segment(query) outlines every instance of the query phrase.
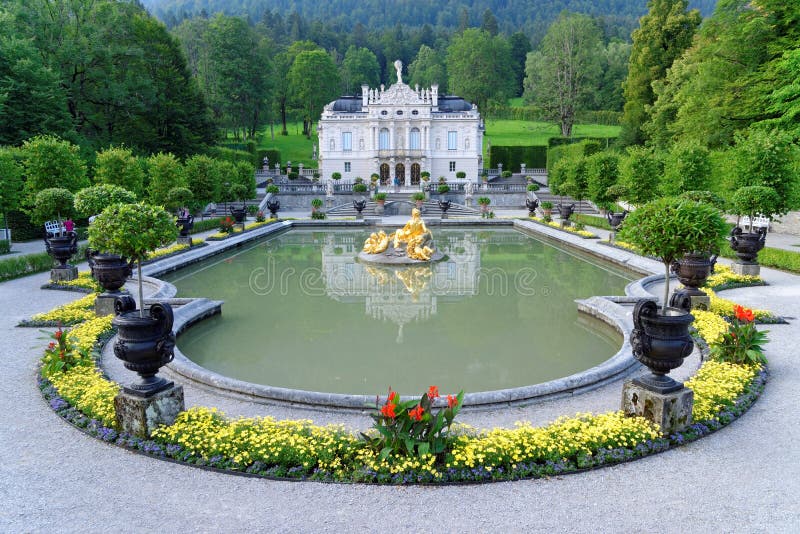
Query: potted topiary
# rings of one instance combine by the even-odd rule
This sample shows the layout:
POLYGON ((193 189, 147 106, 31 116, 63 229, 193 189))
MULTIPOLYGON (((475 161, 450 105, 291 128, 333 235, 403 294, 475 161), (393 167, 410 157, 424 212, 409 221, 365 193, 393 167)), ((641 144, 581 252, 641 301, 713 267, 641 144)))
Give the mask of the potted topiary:
POLYGON ((533 193, 539 190, 540 189, 538 185, 538 184, 533 183, 529 183, 527 186, 527 191, 531 193, 533 193))
MULTIPOLYGON (((753 222, 758 214, 771 220, 773 214, 779 210, 780 198, 773 188, 762 186, 746 186, 736 190, 732 198, 732 205, 734 212, 739 218, 737 226, 732 229, 730 243, 739 260, 734 264, 756 266, 758 252, 764 247, 766 238, 767 228, 763 227, 756 229, 753 222), (746 233, 739 224, 742 214, 749 217, 749 226, 746 233)), ((752 271, 745 274, 757 274, 752 271)), ((751 270, 756 268, 751 266, 751 270)))
POLYGON ((491 199, 488 197, 479 197, 477 200, 478 205, 482 208, 481 209, 482 214, 484 214, 488 213, 490 202, 491 204, 491 199))
POLYGON ((367 192, 368 189, 366 184, 362 183, 355 183, 353 186, 352 190, 354 194, 357 194, 362 195, 367 192))
POLYGON ((411 200, 415 202, 416 206, 418 209, 422 208, 423 204, 425 200, 425 195, 423 192, 419 191, 420 192, 416 192, 411 195, 411 200))
POLYGON ((542 210, 545 217, 550 217, 552 216, 552 212, 553 204, 551 201, 543 201, 540 205, 542 210))
MULTIPOLYGON (((119 294, 121 289, 132 273, 132 262, 117 254, 97 252, 88 247, 86 254, 92 276, 104 290, 104 295, 111 303, 119 294)), ((135 202, 135 195, 126 189, 112 184, 100 184, 95 186, 82 189, 76 193, 74 201, 75 207, 79 216, 94 218, 98 214, 110 205, 120 203, 126 204, 135 202)), ((97 313, 101 316, 112 312, 111 307, 104 309, 96 304, 97 313)))
POLYGON ((437 191, 439 195, 443 195, 447 194, 450 190, 450 187, 446 184, 442 184, 438 186, 437 191))
POLYGON ((504 170, 506 171, 502 171, 501 176, 503 178, 509 178, 512 176, 512 172, 508 170, 504 170))
POLYGON ((646 204, 629 215, 623 223, 620 238, 632 244, 644 254, 658 257, 665 266, 663 299, 660 311, 652 300, 641 301, 635 306, 633 319, 635 327, 631 337, 634 356, 651 370, 652 375, 637 380, 647 388, 660 393, 668 393, 681 389, 683 385, 665 375, 671 370, 680 366, 693 347, 693 342, 688 330, 694 318, 686 309, 669 307, 670 270, 672 262, 688 252, 713 250, 719 245, 727 227, 719 211, 709 205, 673 197, 665 197, 646 204))
POLYGON ((337 191, 338 189, 338 182, 342 177, 341 173, 337 172, 333 172, 330 179, 334 180, 335 186, 334 186, 337 191))
POLYGON ((56 267, 60 272, 52 272, 53 280, 74 279, 77 275, 75 267, 66 263, 77 251, 77 233, 65 227, 62 218, 71 219, 75 211, 73 194, 65 188, 47 188, 36 194, 33 208, 31 212, 31 220, 36 224, 44 224, 46 229, 45 238, 46 251, 60 264, 56 267), (49 221, 56 221, 53 225, 45 224, 49 221))
POLYGON ((455 176, 456 176, 457 179, 465 179, 466 177, 466 172, 462 171, 457 171, 455 176))
POLYGON ((172 383, 156 376, 158 369, 173 359, 174 337, 172 330, 172 310, 168 303, 158 303, 151 305, 148 317, 144 312, 144 307, 141 263, 148 252, 175 240, 177 233, 174 217, 161 208, 142 203, 132 204, 114 204, 105 209, 89 226, 89 242, 93 249, 128 257, 137 262, 139 310, 130 295, 121 297, 116 301, 117 314, 112 323, 118 330, 118 337, 114 347, 115 355, 125 362, 125 367, 138 373, 142 379, 139 383, 125 387, 126 392, 144 397, 148 397, 171 386, 172 383))
POLYGON ((384 207, 387 197, 387 193, 383 192, 379 192, 374 195, 374 199, 376 204, 375 209, 375 213, 378 215, 382 215, 384 211, 384 207))
POLYGON ((323 201, 319 198, 315 198, 311 200, 312 215, 318 211, 323 205, 323 201))

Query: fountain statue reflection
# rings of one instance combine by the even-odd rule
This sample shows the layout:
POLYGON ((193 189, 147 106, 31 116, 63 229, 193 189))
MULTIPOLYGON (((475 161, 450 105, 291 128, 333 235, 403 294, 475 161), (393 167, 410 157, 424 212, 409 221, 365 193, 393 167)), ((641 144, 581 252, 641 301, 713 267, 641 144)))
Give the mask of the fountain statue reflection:
POLYGON ((399 265, 416 264, 423 262, 439 261, 443 258, 443 254, 437 251, 433 243, 433 236, 423 220, 419 209, 413 208, 411 219, 401 228, 389 234, 382 230, 371 234, 365 242, 359 257, 362 262, 390 265, 399 265))
POLYGON ((366 264, 360 256, 358 260, 345 251, 350 248, 344 242, 332 241, 322 247, 322 260, 326 291, 329 297, 342 302, 364 302, 366 315, 376 320, 393 322, 398 328, 397 343, 403 343, 405 326, 414 322, 425 322, 437 313, 439 299, 443 298, 448 302, 470 297, 478 293, 480 262, 479 242, 474 234, 453 235, 445 233, 437 239, 443 260, 439 262, 418 262, 408 265, 366 264))

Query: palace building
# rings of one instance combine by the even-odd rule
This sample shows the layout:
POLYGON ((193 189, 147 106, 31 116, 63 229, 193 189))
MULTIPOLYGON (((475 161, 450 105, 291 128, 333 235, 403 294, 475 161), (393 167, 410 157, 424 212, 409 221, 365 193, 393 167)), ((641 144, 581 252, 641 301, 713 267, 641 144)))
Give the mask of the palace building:
POLYGON ((482 163, 483 125, 476 106, 457 96, 439 96, 437 84, 428 89, 412 88, 402 82, 402 63, 396 60, 397 82, 388 88, 372 89, 363 84, 361 96, 344 96, 325 106, 318 124, 319 146, 319 165, 321 177, 326 180, 336 171, 348 182, 359 176, 367 182, 373 173, 378 174, 382 185, 400 184, 406 186, 419 185, 421 172, 428 171, 433 182, 443 176, 449 181, 456 181, 456 173, 463 171, 469 181, 477 182, 482 163))

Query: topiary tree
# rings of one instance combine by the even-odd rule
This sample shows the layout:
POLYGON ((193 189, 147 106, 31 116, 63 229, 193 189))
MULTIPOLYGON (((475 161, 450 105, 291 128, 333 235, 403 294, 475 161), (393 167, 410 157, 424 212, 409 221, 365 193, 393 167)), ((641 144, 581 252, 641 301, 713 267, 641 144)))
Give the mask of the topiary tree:
POLYGON ((773 188, 764 186, 745 186, 736 190, 732 197, 732 205, 734 212, 737 216, 748 215, 750 222, 749 232, 753 233, 753 225, 755 216, 760 214, 771 219, 773 214, 777 213, 783 204, 782 200, 773 188))
POLYGON ((242 201, 242 209, 244 209, 246 201, 249 197, 249 191, 247 187, 243 184, 239 183, 234 183, 230 188, 230 196, 235 200, 242 201))
POLYGON ((770 214, 781 215, 796 207, 800 202, 800 195, 798 189, 798 174, 793 167, 797 161, 798 149, 788 133, 777 131, 752 130, 737 135, 733 169, 734 175, 733 184, 734 190, 746 186, 763 186, 772 188, 778 195, 779 200, 771 209, 770 214))
POLYGON ((664 174, 664 180, 661 185, 662 192, 666 195, 677 195, 688 190, 705 190, 709 189, 712 170, 708 149, 694 142, 685 142, 675 144, 667 155, 664 174))
POLYGON ((241 161, 235 164, 235 170, 236 172, 232 183, 242 184, 247 190, 246 194, 247 198, 255 198, 257 193, 256 189, 255 172, 254 166, 248 162, 241 162, 241 161))
POLYGON ((641 205, 655 199, 658 195, 659 184, 664 171, 664 159, 652 150, 640 147, 628 147, 626 156, 621 159, 619 169, 619 184, 624 192, 621 198, 635 205, 641 205))
POLYGON ((341 173, 337 172, 333 172, 331 176, 332 179, 335 180, 340 180, 342 177, 341 173))
POLYGON ((172 153, 159 153, 148 157, 147 164, 149 181, 147 189, 147 195, 151 204, 156 205, 167 204, 167 196, 172 189, 179 188, 186 188, 188 184, 183 166, 177 158, 172 153))
POLYGON ((160 207, 152 206, 141 202, 132 204, 114 204, 108 207, 97 217, 89 228, 89 243, 92 248, 101 252, 114 253, 137 261, 139 308, 140 317, 144 317, 141 263, 147 253, 161 246, 165 246, 176 239, 178 231, 175 218, 160 207))
POLYGON ((142 194, 145 173, 131 150, 124 147, 110 147, 96 154, 94 181, 98 184, 109 184, 121 186, 139 196, 142 194))
POLYGON ((566 179, 559 189, 559 195, 567 195, 578 201, 584 200, 588 193, 588 178, 587 157, 582 156, 575 159, 568 160, 566 171, 566 179))
POLYGON ((726 208, 726 203, 724 199, 715 193, 708 191, 687 191, 678 196, 685 199, 712 205, 724 213, 726 208))
POLYGON ((43 224, 47 221, 57 219, 60 223, 63 218, 71 218, 74 214, 74 197, 72 193, 66 189, 62 188, 49 188, 43 190, 36 194, 34 201, 34 206, 31 212, 31 219, 34 224, 43 224))
POLYGON ((110 184, 103 184, 85 188, 76 193, 74 199, 75 210, 79 216, 87 217, 101 213, 107 207, 113 204, 122 203, 132 203, 136 202, 136 198, 133 193, 122 187, 110 184))
POLYGON ((74 192, 90 185, 89 181, 86 175, 86 165, 80 155, 78 147, 55 136, 45 135, 35 137, 24 142, 22 148, 22 161, 26 175, 25 193, 28 203, 32 207, 33 200, 38 192, 54 186, 74 192))
POLYGON ((675 197, 665 197, 648 203, 629 214, 623 223, 619 238, 637 247, 641 253, 658 257, 665 264, 665 286, 661 312, 665 314, 668 303, 670 268, 672 262, 688 252, 717 250, 727 230, 727 226, 719 211, 711 205, 675 197))
POLYGON ((213 159, 204 155, 196 155, 189 158, 185 164, 185 170, 188 187, 192 191, 195 201, 203 206, 217 199, 219 195, 221 184, 220 168, 213 159))
POLYGON ((187 207, 192 203, 193 197, 192 191, 185 187, 177 187, 170 189, 165 198, 164 205, 165 208, 173 212, 185 206, 187 207))
POLYGON ((587 158, 586 162, 587 174, 587 195, 593 202, 602 208, 608 209, 617 200, 618 196, 616 190, 611 189, 616 183, 618 179, 619 159, 617 155, 610 152, 599 152, 587 158))

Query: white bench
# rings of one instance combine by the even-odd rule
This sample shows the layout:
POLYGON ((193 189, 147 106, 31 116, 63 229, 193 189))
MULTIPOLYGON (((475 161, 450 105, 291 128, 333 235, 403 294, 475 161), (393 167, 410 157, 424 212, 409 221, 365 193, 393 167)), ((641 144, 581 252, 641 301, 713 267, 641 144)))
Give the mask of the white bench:
MULTIPOLYGON (((753 218, 753 228, 765 228, 769 231, 770 220, 767 216, 760 215, 753 218)), ((749 216, 742 216, 740 220, 740 226, 743 228, 750 228, 750 220, 749 216)))
POLYGON ((47 221, 43 224, 48 235, 49 236, 54 236, 59 235, 65 231, 63 225, 58 221, 47 221))

